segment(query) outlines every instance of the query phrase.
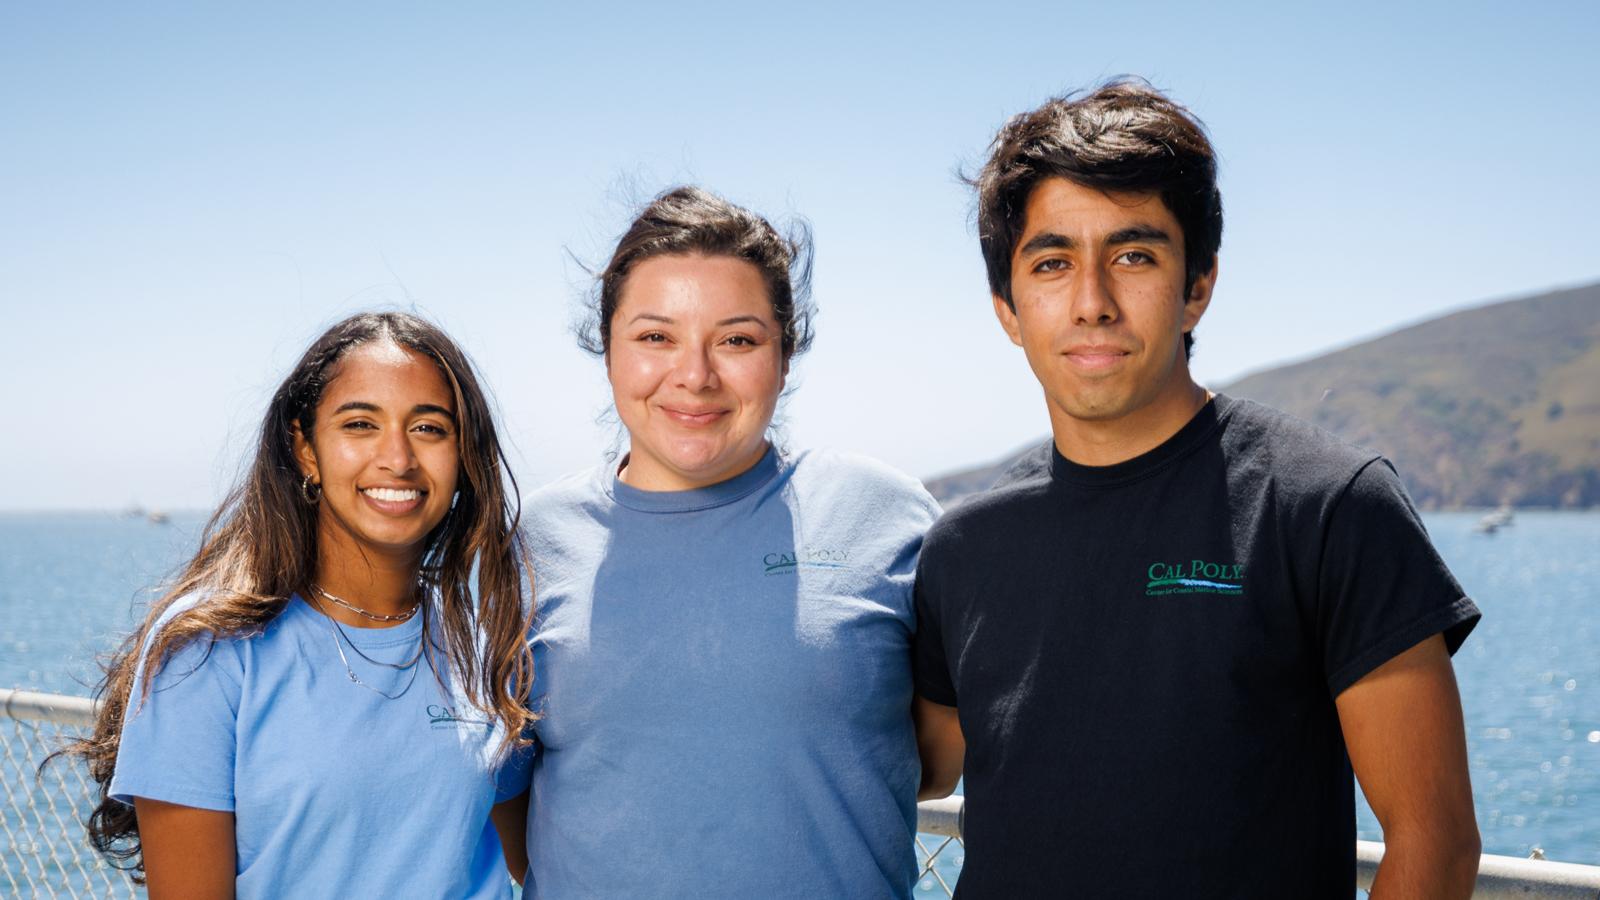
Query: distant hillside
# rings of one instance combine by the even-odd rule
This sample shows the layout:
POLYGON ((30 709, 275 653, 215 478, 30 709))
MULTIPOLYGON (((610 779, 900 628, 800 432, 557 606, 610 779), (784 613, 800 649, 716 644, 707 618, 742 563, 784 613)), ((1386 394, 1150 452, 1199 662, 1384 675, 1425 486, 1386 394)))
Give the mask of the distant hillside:
MULTIPOLYGON (((1315 359, 1250 375, 1219 390, 1230 395, 1257 400, 1315 423, 1349 441, 1379 450, 1393 461, 1418 505, 1428 510, 1501 505, 1575 508, 1600 506, 1600 284, 1596 285, 1475 308, 1434 319, 1315 359)), ((966 495, 990 487, 1020 453, 997 463, 927 481, 927 488, 947 507, 966 495)))
POLYGON ((1254 399, 1315 423, 1349 441, 1376 449, 1392 460, 1419 506, 1430 509, 1496 506, 1588 507, 1600 505, 1600 286, 1596 285, 1479 307, 1437 318, 1325 356, 1251 375, 1221 389, 1226 394, 1254 399))
POLYGON ((925 481, 924 486, 943 507, 948 509, 969 495, 989 489, 1011 465, 1049 438, 1042 435, 1037 441, 995 463, 952 473, 925 481))

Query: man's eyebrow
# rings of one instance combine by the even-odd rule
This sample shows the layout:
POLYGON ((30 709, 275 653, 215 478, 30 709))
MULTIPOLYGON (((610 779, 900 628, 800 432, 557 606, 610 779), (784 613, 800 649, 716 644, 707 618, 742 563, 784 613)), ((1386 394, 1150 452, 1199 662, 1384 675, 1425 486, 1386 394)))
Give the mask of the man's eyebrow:
POLYGON ((1077 243, 1067 236, 1052 232, 1041 232, 1030 239, 1017 251, 1020 256, 1047 249, 1074 249, 1077 243))
POLYGON ((1141 224, 1119 230, 1108 236, 1106 243, 1112 245, 1139 242, 1172 244, 1171 239, 1167 232, 1154 226, 1141 224))
MULTIPOLYGON (((1109 235, 1104 243, 1114 245, 1138 242, 1172 244, 1171 238, 1166 231, 1151 225, 1141 224, 1121 229, 1109 235)), ((1077 244, 1071 237, 1052 232, 1041 232, 1030 239, 1017 251, 1020 256, 1043 250, 1053 249, 1068 250, 1076 248, 1077 244)))

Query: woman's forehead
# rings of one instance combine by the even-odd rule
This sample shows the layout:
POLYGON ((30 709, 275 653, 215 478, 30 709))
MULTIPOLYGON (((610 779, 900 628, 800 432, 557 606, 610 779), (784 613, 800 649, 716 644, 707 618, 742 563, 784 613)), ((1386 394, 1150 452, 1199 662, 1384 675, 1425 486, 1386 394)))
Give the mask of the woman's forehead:
POLYGON ((389 341, 374 341, 351 348, 340 360, 323 398, 325 402, 335 396, 361 395, 427 398, 428 402, 454 409, 454 397, 435 360, 411 348, 389 341))
POLYGON ((749 261, 727 256, 664 256, 651 257, 635 267, 624 284, 614 317, 624 323, 637 316, 718 321, 733 315, 740 317, 757 316, 766 324, 773 320, 773 311, 768 287, 759 269, 749 261))

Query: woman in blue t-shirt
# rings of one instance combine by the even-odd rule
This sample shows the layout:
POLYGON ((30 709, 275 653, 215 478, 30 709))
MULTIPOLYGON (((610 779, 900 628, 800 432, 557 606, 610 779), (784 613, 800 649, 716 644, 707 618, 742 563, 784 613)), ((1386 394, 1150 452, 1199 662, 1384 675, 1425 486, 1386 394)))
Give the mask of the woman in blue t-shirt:
POLYGON ((530 778, 527 897, 907 898, 916 873, 913 843, 919 770, 911 716, 912 578, 920 541, 939 509, 918 482, 871 459, 828 451, 787 452, 774 448, 769 429, 793 359, 810 343, 806 242, 781 235, 764 219, 697 188, 681 188, 660 195, 635 219, 600 276, 590 348, 604 359, 617 413, 628 434, 627 456, 540 489, 527 506, 538 593, 535 648, 536 755, 530 778))
POLYGON ((527 743, 529 666, 514 483, 509 482, 488 403, 468 360, 443 332, 413 315, 361 314, 334 325, 307 350, 270 401, 253 464, 201 536, 200 549, 112 659, 99 693, 103 704, 94 733, 68 751, 86 760, 102 797, 87 826, 97 850, 146 878, 152 899, 313 897, 502 898, 509 896, 506 859, 522 873, 520 839, 503 851, 490 821, 501 775, 527 743))

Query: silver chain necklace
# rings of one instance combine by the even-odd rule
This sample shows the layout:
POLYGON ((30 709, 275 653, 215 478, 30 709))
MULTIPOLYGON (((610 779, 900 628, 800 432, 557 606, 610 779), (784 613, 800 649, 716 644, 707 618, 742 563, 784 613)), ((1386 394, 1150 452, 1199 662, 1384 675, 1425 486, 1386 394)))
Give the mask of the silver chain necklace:
POLYGON ((329 593, 316 584, 312 584, 311 588, 317 593, 338 605, 369 619, 387 622, 405 622, 415 615, 421 607, 421 600, 409 611, 403 614, 395 615, 387 615, 374 613, 356 606, 345 600, 329 593))
MULTIPOLYGON (((427 619, 424 611, 421 639, 416 653, 410 661, 402 664, 391 664, 375 661, 365 655, 344 633, 342 628, 314 596, 312 600, 330 624, 330 634, 334 639, 336 648, 351 681, 388 699, 398 699, 406 694, 415 681, 417 669, 416 665, 421 658, 427 642, 427 619), (343 643, 348 643, 362 658, 375 665, 400 670, 411 668, 411 675, 404 688, 392 695, 366 684, 354 672, 344 652, 343 643)), ((423 605, 419 600, 418 609, 423 605)))

